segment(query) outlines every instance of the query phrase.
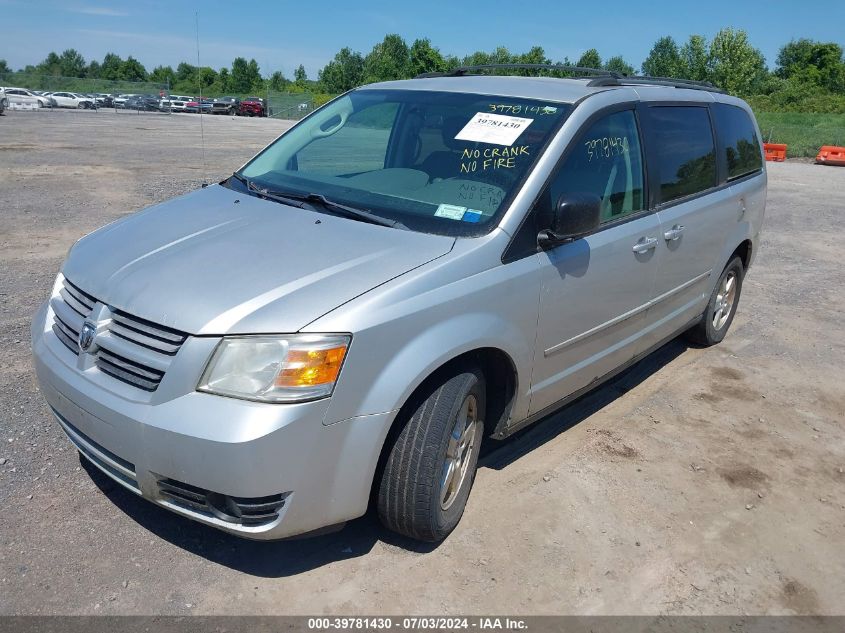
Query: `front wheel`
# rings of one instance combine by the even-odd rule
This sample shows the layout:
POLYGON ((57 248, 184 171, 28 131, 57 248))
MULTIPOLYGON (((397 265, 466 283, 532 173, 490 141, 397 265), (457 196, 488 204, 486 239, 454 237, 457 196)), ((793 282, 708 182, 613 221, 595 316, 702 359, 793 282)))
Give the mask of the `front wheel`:
POLYGON ((479 453, 484 433, 484 415, 486 404, 485 382, 480 369, 469 367, 456 372, 435 386, 422 401, 415 405, 390 450, 380 482, 378 498, 378 513, 383 524, 390 529, 412 538, 432 542, 441 541, 456 527, 464 511, 474 480, 479 453))
POLYGON ((698 345, 710 346, 720 343, 725 337, 735 315, 741 292, 744 274, 744 269, 742 261, 739 257, 735 257, 728 264, 723 271, 713 291, 701 320, 687 332, 687 338, 698 345))

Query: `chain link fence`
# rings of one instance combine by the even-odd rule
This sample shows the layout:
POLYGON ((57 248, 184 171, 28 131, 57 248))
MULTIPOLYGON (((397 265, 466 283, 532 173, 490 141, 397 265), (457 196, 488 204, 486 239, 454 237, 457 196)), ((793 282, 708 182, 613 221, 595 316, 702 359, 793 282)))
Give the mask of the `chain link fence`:
POLYGON ((294 120, 298 120, 307 115, 315 109, 315 103, 313 94, 303 92, 299 93, 268 91, 266 96, 267 102, 267 114, 274 118, 294 120))
POLYGON ((117 94, 148 94, 157 95, 162 91, 169 92, 169 87, 165 84, 150 82, 116 81, 103 79, 68 77, 49 75, 42 75, 21 71, 4 74, 0 73, 0 85, 24 88, 35 91, 51 92, 62 91, 87 94, 88 93, 117 94))

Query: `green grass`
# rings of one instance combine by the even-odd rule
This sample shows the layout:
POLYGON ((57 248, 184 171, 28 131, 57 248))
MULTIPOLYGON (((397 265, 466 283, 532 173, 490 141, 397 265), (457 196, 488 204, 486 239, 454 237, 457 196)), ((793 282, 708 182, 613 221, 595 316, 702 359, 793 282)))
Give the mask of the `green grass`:
POLYGON ((845 146, 845 114, 798 113, 784 112, 780 113, 764 112, 755 112, 765 142, 784 143, 788 145, 787 157, 815 157, 821 145, 832 145, 845 146))

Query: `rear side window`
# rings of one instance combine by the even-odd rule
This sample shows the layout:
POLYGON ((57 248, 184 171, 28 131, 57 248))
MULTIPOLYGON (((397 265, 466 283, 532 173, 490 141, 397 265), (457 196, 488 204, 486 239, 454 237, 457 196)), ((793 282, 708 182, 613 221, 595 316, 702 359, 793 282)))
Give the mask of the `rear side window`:
POLYGON ((651 133, 659 185, 660 199, 663 203, 695 194, 715 186, 717 177, 715 148, 708 109, 704 107, 686 106, 660 106, 650 108, 651 133))
POLYGON ((728 179, 732 180, 749 174, 761 169, 762 165, 762 160, 759 140, 750 117, 746 111, 738 107, 725 104, 714 104, 712 108, 714 113, 717 132, 721 141, 723 156, 727 166, 728 179))

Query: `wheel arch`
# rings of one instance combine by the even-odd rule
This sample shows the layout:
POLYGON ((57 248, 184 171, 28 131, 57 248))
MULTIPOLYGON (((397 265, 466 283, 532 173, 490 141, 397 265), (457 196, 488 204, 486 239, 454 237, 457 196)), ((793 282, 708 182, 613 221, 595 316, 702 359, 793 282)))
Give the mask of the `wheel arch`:
POLYGON ((751 238, 747 238, 739 244, 725 263, 725 265, 737 256, 741 258, 744 272, 748 270, 752 262, 753 246, 751 238))
POLYGON ((735 256, 739 256, 742 260, 744 272, 748 270, 754 259, 756 254, 754 242, 752 238, 752 225, 747 221, 741 221, 732 228, 722 244, 721 250, 714 261, 710 279, 712 284, 711 289, 715 286, 722 271, 735 256))
POLYGON ((461 353, 444 362, 426 376, 421 381, 411 392, 393 419, 380 449, 379 456, 371 484, 370 499, 371 508, 377 496, 379 483, 392 446, 409 415, 448 376, 462 367, 476 367, 484 374, 486 391, 486 406, 484 414, 485 437, 491 435, 496 428, 505 423, 509 416, 516 397, 519 377, 515 362, 509 354, 499 347, 483 346, 461 353))

